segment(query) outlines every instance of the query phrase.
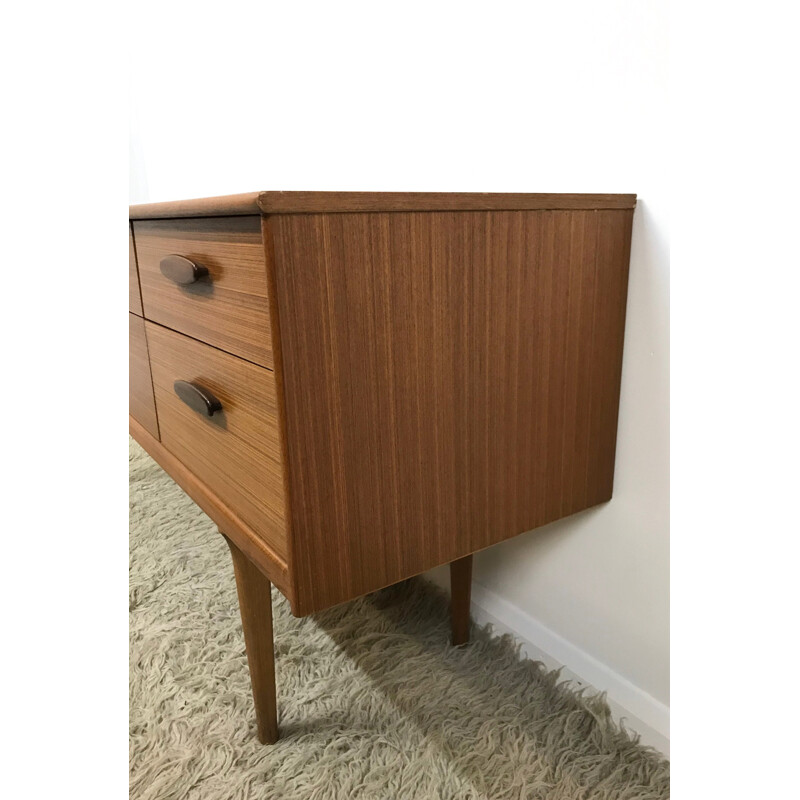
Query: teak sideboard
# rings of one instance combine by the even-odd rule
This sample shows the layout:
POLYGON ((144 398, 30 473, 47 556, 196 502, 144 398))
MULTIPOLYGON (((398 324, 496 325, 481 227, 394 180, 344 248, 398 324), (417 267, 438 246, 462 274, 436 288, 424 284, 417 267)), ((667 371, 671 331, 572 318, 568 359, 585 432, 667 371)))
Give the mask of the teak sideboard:
POLYGON ((631 233, 636 195, 309 192, 266 192, 207 199, 130 206, 130 432, 218 526, 232 552, 260 740, 273 743, 278 738, 269 583, 274 583, 302 617, 448 563, 451 569, 453 643, 464 643, 468 636, 472 553, 612 498, 612 491, 631 233))

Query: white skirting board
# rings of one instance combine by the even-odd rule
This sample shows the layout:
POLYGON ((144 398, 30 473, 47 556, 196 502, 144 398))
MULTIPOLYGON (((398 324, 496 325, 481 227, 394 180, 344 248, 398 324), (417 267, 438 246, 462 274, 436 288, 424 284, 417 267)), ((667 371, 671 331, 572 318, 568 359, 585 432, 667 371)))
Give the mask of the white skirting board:
MULTIPOLYGON (((517 607, 490 590, 473 581, 472 588, 471 616, 480 626, 490 622, 498 634, 510 634, 520 643, 523 654, 529 659, 542 662, 550 669, 562 668, 562 677, 578 685, 605 692, 614 720, 623 720, 626 728, 639 734, 643 744, 650 745, 668 757, 670 752, 669 729, 669 708, 593 657, 552 631, 517 607)), ((449 574, 446 567, 427 573, 425 577, 449 591, 449 574)))

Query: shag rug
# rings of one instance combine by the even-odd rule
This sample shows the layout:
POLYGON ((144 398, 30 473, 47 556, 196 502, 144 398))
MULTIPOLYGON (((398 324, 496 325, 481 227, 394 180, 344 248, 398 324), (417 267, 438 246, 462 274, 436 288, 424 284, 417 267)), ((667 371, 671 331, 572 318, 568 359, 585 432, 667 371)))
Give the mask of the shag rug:
POLYGON ((130 793, 137 800, 329 799, 416 800, 431 798, 469 800, 614 798, 644 800, 669 797, 669 763, 612 722, 604 699, 576 692, 540 664, 522 659, 511 637, 494 637, 489 629, 473 626, 471 644, 462 648, 450 647, 447 598, 437 587, 417 578, 309 618, 294 619, 284 598, 273 589, 280 741, 271 747, 258 744, 233 573, 227 546, 214 525, 135 442, 130 446, 130 793))

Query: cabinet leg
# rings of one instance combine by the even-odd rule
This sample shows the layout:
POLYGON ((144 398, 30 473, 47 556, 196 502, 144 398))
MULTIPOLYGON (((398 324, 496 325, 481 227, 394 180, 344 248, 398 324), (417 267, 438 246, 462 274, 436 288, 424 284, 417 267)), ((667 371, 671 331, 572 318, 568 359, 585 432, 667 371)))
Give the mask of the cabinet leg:
POLYGON ((469 642, 470 608, 472 567, 473 556, 470 555, 450 563, 451 603, 452 645, 461 645, 469 642))
POLYGON ((235 545, 231 540, 225 537, 231 552, 235 576, 256 714, 259 741, 263 744, 272 744, 278 740, 277 713, 272 622, 271 583, 235 545))

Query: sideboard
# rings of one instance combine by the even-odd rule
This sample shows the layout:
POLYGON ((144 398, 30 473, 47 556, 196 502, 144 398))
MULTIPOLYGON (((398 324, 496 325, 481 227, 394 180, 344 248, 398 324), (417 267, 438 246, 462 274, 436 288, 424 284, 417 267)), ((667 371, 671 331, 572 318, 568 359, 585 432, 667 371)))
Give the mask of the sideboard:
POLYGON ((265 744, 278 738, 270 591, 271 582, 286 596, 296 616, 311 614, 443 565, 451 568, 453 644, 468 640, 472 553, 612 498, 631 232, 636 195, 550 194, 264 192, 129 207, 130 433, 212 519, 231 547, 260 739, 265 744))

